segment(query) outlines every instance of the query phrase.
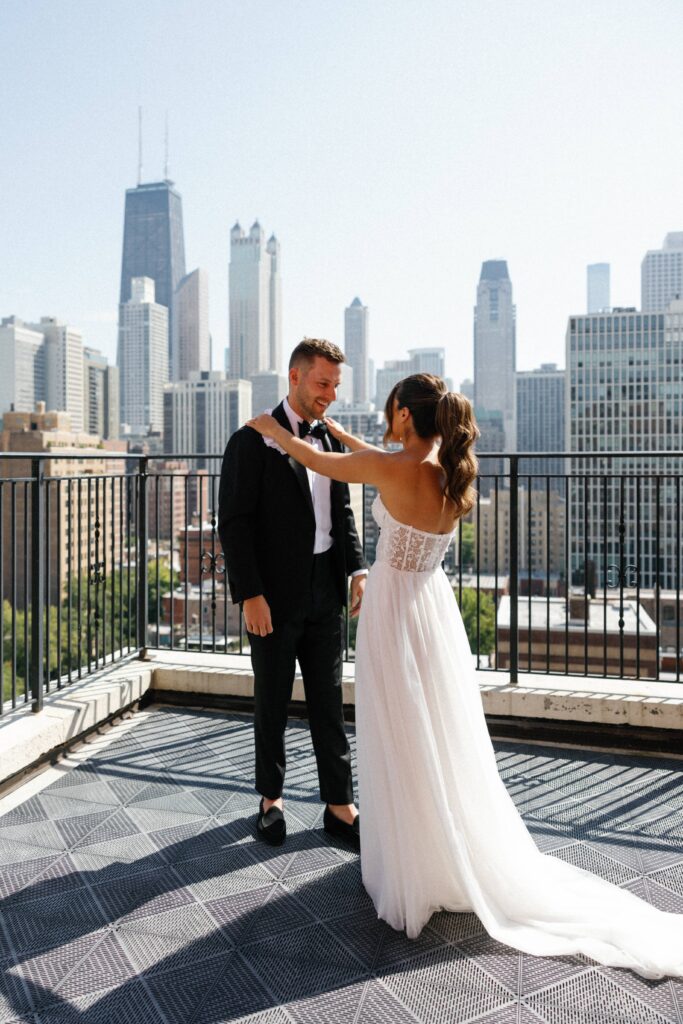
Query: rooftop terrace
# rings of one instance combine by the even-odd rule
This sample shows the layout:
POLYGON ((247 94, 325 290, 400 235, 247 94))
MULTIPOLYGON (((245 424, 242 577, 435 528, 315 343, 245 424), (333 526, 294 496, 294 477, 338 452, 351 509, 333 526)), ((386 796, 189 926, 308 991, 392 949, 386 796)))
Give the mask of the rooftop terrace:
MULTIPOLYGON (((473 914, 435 914, 417 941, 378 922, 361 882, 358 856, 330 840, 322 830, 314 761, 306 724, 294 721, 289 728, 288 817, 290 835, 285 846, 275 850, 255 840, 251 721, 246 716, 155 705, 114 728, 0 801, 0 1021, 39 1024, 100 1024, 105 1021, 156 1024, 211 1024, 243 1020, 261 1024, 355 1024, 476 1021, 480 1024, 683 1024, 683 982, 646 982, 629 972, 602 968, 580 958, 532 958, 490 940, 473 914)), ((683 913, 683 760, 649 759, 497 742, 498 767, 540 849, 632 889, 662 909, 683 913)))

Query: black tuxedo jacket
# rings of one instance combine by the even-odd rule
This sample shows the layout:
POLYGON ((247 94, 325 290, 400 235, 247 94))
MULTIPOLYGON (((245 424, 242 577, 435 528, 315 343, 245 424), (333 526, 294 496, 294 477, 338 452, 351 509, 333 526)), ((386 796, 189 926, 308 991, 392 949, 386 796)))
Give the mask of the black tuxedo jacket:
MULTIPOLYGON (((270 606, 273 622, 285 621, 306 605, 309 596, 315 535, 315 521, 311 494, 305 467, 273 447, 266 445, 262 436, 252 428, 243 427, 230 437, 223 459, 219 495, 218 531, 225 557, 228 581, 233 602, 238 603, 262 593, 270 606)), ((366 566, 350 506, 348 485, 331 480, 331 508, 333 547, 340 605, 346 603, 347 575, 366 566)), ((291 433, 289 421, 281 402, 272 414, 291 433)), ((330 436, 331 450, 342 451, 341 445, 330 436)))

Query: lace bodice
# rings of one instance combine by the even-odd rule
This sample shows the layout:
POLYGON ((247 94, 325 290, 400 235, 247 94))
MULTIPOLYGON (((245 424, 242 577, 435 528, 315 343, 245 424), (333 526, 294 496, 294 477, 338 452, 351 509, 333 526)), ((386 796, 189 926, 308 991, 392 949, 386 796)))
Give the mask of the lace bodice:
POLYGON ((381 497, 377 494, 372 506, 372 514, 380 529, 380 535, 376 555, 377 561, 389 563, 393 568, 409 572, 422 572, 433 571, 439 567, 452 540, 454 531, 447 534, 429 533, 399 522, 392 517, 382 502, 381 497))

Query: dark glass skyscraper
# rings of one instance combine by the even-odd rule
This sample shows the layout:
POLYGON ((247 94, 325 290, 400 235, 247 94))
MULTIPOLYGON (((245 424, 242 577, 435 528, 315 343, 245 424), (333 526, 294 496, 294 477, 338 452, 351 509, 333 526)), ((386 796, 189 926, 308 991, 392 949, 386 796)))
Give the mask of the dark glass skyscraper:
POLYGON ((123 250, 121 274, 120 303, 127 303, 131 297, 131 279, 137 277, 148 277, 155 281, 155 301, 169 309, 169 361, 172 356, 170 349, 172 336, 173 298, 176 287, 185 274, 185 258, 181 196, 169 179, 161 182, 141 184, 126 191, 123 250))

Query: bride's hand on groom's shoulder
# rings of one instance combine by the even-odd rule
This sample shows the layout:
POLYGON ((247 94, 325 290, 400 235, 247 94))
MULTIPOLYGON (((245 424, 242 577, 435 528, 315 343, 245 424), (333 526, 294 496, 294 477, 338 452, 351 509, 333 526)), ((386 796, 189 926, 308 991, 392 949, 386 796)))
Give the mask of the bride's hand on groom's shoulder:
POLYGON ((250 427, 266 437, 273 437, 280 428, 280 424, 270 415, 265 413, 257 416, 247 421, 246 426, 250 427))
POLYGON ((346 436, 346 432, 340 423, 339 423, 330 416, 325 416, 324 422, 332 436, 339 441, 343 443, 346 436))

